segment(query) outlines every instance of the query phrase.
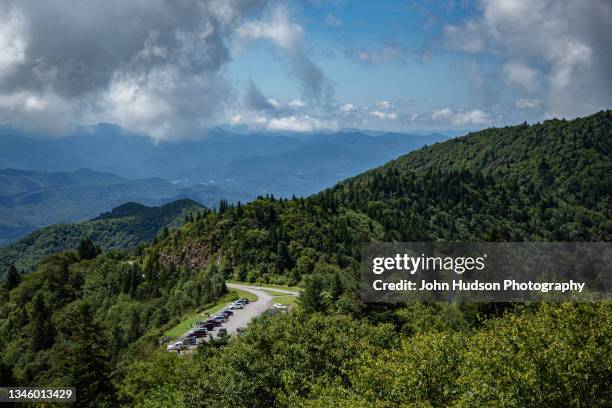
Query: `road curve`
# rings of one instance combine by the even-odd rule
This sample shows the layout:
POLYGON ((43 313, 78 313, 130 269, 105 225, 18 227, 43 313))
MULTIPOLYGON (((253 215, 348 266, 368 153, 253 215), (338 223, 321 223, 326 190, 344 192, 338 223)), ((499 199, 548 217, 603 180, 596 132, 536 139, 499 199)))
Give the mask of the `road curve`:
POLYGON ((246 327, 251 320, 262 313, 266 310, 272 307, 274 297, 264 291, 269 290, 290 295, 300 296, 298 292, 290 291, 282 289, 270 288, 265 288, 254 286, 232 283, 225 283, 228 288, 241 290, 255 294, 259 298, 255 301, 252 301, 242 309, 238 309, 234 310, 234 314, 222 327, 227 329, 228 334, 237 332, 237 329, 241 327, 246 327))

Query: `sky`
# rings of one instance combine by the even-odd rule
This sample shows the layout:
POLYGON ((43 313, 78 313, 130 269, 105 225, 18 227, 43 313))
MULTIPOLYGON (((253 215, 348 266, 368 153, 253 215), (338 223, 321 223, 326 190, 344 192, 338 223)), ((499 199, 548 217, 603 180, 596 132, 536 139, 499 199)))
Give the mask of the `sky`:
POLYGON ((68 134, 80 126, 106 122, 160 140, 199 137, 212 127, 223 125, 256 131, 285 131, 308 132, 353 128, 396 131, 475 129, 564 117, 584 116, 612 106, 612 3, 608 0, 458 0, 434 1, 265 0, 1 0, 0 5, 0 123, 51 135, 68 134))

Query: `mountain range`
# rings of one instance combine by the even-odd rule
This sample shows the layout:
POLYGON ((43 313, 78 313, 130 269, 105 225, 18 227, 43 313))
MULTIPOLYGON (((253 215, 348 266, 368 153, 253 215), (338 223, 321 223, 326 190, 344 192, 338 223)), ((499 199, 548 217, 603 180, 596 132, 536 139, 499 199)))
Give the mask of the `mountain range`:
MULTIPOLYGON (((305 198, 262 197, 242 205, 222 205, 217 211, 201 210, 177 227, 134 252, 108 251, 91 258, 72 251, 47 256, 30 275, 12 269, 0 291, 0 383, 21 386, 29 384, 68 384, 79 388, 79 398, 95 406, 481 406, 537 406, 609 406, 609 344, 612 316, 611 302, 453 303, 367 304, 360 297, 360 255, 363 242, 523 242, 609 242, 611 238, 612 110, 573 120, 549 120, 539 124, 487 129, 412 152, 305 198), (304 287, 296 311, 265 315, 252 322, 241 336, 207 342, 187 358, 175 357, 159 346, 159 338, 185 318, 200 314, 224 295, 225 279, 304 287)), ((131 203, 99 218, 104 222, 144 210, 131 203)), ((123 224, 113 235, 130 228, 123 224)))
POLYGON ((128 201, 134 201, 146 205, 160 205, 182 198, 190 198, 208 207, 214 207, 222 198, 231 202, 246 201, 265 194, 285 197, 310 195, 345 178, 379 165, 408 151, 449 138, 442 134, 420 135, 385 133, 374 136, 353 131, 349 132, 299 134, 264 133, 236 134, 220 129, 213 129, 202 139, 154 143, 150 138, 126 133, 116 126, 103 124, 85 129, 80 134, 58 139, 21 133, 11 128, 0 128, 0 170, 0 201, 0 245, 14 240, 36 229, 52 224, 86 220, 128 201))
POLYGON ((165 227, 171 229, 179 226, 190 216, 204 210, 200 204, 188 199, 183 199, 157 207, 149 207, 133 202, 126 203, 110 211, 90 220, 78 223, 68 224, 56 224, 38 230, 9 245, 0 247, 0 276, 12 265, 25 272, 31 272, 45 256, 63 251, 76 249, 82 240, 89 239, 98 247, 104 251, 116 249, 130 249, 141 243, 151 242, 165 227))
POLYGON ((46 172, 6 169, 0 171, 0 244, 9 242, 37 229, 53 224, 68 223, 90 219, 113 208, 130 201, 157 206, 182 198, 190 198, 211 207, 217 204, 222 197, 234 202, 245 197, 215 185, 178 186, 160 178, 128 180, 113 174, 98 172, 86 169, 64 172, 46 172))

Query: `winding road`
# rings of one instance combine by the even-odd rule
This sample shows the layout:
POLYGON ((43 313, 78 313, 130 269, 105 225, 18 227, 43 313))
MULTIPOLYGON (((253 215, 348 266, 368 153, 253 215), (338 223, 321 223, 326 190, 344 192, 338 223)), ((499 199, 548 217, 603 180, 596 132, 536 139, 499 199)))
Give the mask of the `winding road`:
POLYGON ((299 296, 298 292, 291 291, 273 288, 262 288, 262 287, 231 283, 225 284, 229 288, 238 289, 255 294, 259 298, 255 301, 252 301, 247 304, 244 309, 239 309, 233 310, 234 314, 222 327, 227 329, 228 334, 237 332, 237 329, 241 327, 246 327, 251 320, 272 307, 274 296, 273 296, 264 291, 268 290, 289 295, 299 296))

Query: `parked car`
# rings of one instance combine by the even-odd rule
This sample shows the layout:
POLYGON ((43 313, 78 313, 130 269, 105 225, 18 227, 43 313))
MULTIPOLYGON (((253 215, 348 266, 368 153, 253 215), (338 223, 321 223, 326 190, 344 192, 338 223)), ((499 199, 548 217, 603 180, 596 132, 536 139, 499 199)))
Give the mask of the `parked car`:
POLYGON ((184 345, 196 345, 197 343, 197 338, 195 337, 189 337, 184 340, 184 345))
POLYGON ((229 310, 225 310, 221 312, 223 314, 227 316, 231 316, 233 315, 233 311, 229 310))
POLYGON ((183 342, 181 341, 177 341, 177 342, 169 344, 167 347, 167 351, 176 351, 180 352, 182 350, 183 346, 183 342))
POLYGON ((230 305, 230 309, 243 309, 244 307, 244 303, 239 302, 235 302, 230 305))
POLYGON ((206 321, 208 322, 204 322, 200 327, 202 327, 208 330, 208 331, 213 330, 216 325, 214 321, 206 321))
POLYGON ((226 321, 226 316, 222 315, 217 315, 213 317, 213 320, 219 323, 222 323, 226 321))
POLYGON ((281 310, 286 310, 287 308, 287 306, 283 304, 277 303, 275 304, 274 305, 274 309, 281 310))
POLYGON ((218 330, 217 338, 219 338, 223 337, 227 335, 227 330, 226 328, 222 328, 218 330))
POLYGON ((192 330, 185 336, 187 337, 191 337, 195 338, 206 337, 207 333, 207 330, 204 328, 197 328, 192 330))
POLYGON ((249 302, 250 301, 246 298, 242 298, 237 302, 243 302, 241 303, 248 304, 249 302))
POLYGON ((211 324, 214 326, 212 327, 217 327, 221 325, 222 322, 220 322, 216 320, 211 318, 212 319, 207 320, 205 324, 211 324))

